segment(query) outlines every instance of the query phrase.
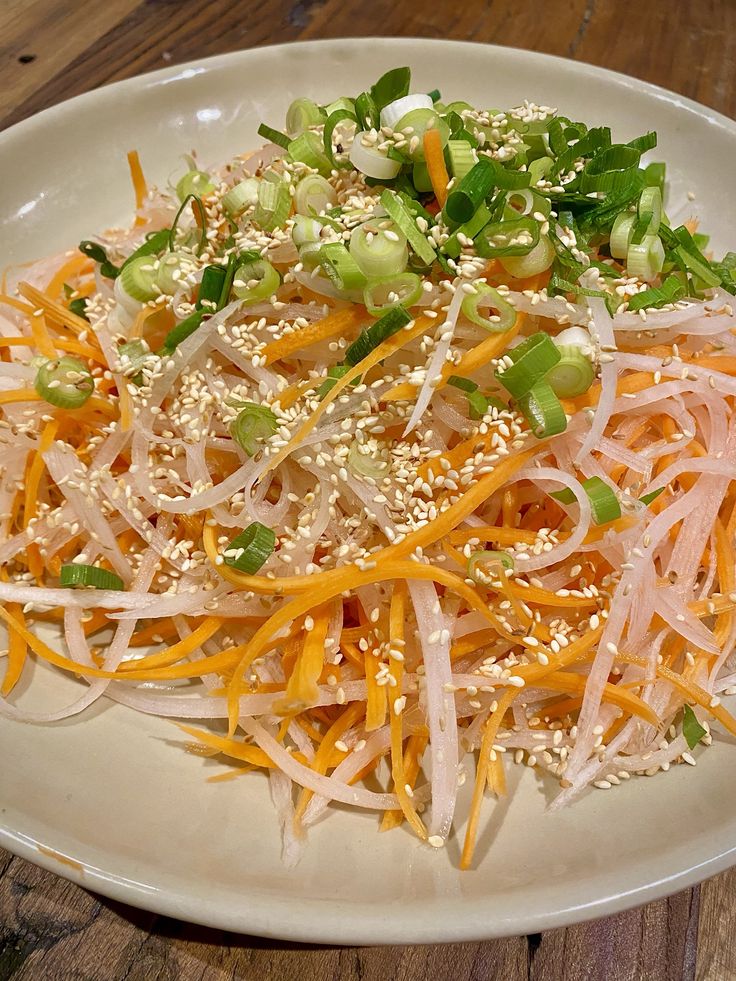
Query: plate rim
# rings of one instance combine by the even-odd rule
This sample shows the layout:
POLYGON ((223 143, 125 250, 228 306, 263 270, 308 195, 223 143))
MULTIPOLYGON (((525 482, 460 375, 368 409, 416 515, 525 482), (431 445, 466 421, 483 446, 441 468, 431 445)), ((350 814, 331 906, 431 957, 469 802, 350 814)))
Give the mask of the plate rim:
MULTIPOLYGON (((339 924, 340 938, 330 931, 320 900, 302 900, 299 922, 285 924, 278 913, 283 907, 283 896, 259 895, 257 903, 248 905, 249 893, 243 892, 244 904, 234 913, 215 899, 198 897, 179 887, 149 890, 118 873, 90 868, 71 854, 61 855, 53 847, 9 826, 0 817, 0 845, 10 853, 110 899, 158 914, 217 929, 280 940, 339 945, 405 944, 478 941, 545 931, 614 914, 685 889, 736 864, 736 844, 695 865, 678 869, 651 882, 619 890, 603 885, 603 895, 579 904, 530 914, 522 919, 508 919, 499 911, 487 919, 483 910, 464 905, 464 919, 426 917, 425 904, 420 900, 403 909, 399 927, 388 923, 380 909, 363 908, 361 915, 346 913, 339 924)), ((523 48, 441 38, 372 36, 292 41, 260 46, 194 59, 106 83, 48 107, 0 131, 0 154, 8 141, 27 137, 48 124, 91 105, 165 83, 186 83, 195 68, 200 75, 255 57, 278 57, 288 50, 292 54, 303 48, 342 49, 375 41, 383 46, 399 49, 411 45, 440 48, 482 48, 490 60, 497 53, 550 67, 561 66, 582 78, 596 75, 624 89, 635 89, 706 119, 736 137, 736 121, 717 110, 657 84, 587 62, 523 48)))

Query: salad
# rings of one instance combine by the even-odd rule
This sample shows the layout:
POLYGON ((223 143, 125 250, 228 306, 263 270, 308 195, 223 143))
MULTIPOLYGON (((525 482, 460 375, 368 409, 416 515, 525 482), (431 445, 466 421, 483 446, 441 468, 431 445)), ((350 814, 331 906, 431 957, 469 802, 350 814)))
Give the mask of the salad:
POLYGON ((503 111, 411 91, 409 68, 396 68, 362 93, 322 105, 307 97, 294 100, 281 127, 260 126, 264 147, 209 168, 193 157, 160 189, 146 184, 137 152, 128 155, 137 204, 132 226, 103 231, 70 251, 5 271, 0 294, 0 615, 9 639, 0 659, 0 714, 27 724, 79 717, 102 696, 179 725, 181 747, 227 763, 219 777, 266 774, 288 862, 297 861, 305 834, 332 802, 375 812, 382 831, 403 825, 437 849, 465 821, 461 867, 470 868, 485 796, 504 796, 509 765, 532 767, 557 785, 556 808, 584 793, 689 763, 710 744, 712 720, 736 736, 736 721, 720 699, 735 692, 736 391, 736 253, 714 258, 687 201, 668 202, 665 164, 642 160, 657 145, 655 132, 619 144, 607 126, 589 126, 531 102, 503 111), (73 702, 39 713, 18 685, 35 658, 81 680, 73 702), (458 787, 473 782, 471 809, 458 813, 458 787))

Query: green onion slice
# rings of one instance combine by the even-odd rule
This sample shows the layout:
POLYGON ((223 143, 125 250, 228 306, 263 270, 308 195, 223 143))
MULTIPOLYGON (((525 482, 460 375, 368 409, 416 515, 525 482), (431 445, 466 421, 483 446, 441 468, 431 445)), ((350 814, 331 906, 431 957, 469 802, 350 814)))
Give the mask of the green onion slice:
POLYGON ((661 239, 657 235, 647 234, 642 239, 640 243, 631 242, 627 250, 626 265, 628 273, 644 281, 652 281, 663 269, 665 258, 665 254, 661 239))
POLYGON ((640 502, 647 506, 651 503, 664 492, 665 488, 661 487, 654 490, 644 495, 639 498, 640 502))
POLYGON ((207 241, 206 237, 207 225, 206 214, 201 200, 196 194, 189 194, 182 202, 168 233, 168 246, 170 251, 176 250, 176 239, 179 223, 184 212, 190 203, 199 227, 199 243, 196 251, 199 256, 203 250, 207 241))
POLYGON ((230 218, 236 218, 243 214, 248 208, 257 204, 260 179, 253 177, 249 177, 235 185, 223 196, 222 201, 223 210, 230 218))
POLYGON ((431 265, 437 257, 434 249, 429 243, 426 237, 419 229, 413 216, 399 196, 393 190, 387 189, 381 194, 381 203, 390 217, 407 240, 409 245, 412 249, 426 265, 431 265))
POLYGON ((260 184, 258 190, 258 200, 253 215, 253 221, 266 231, 272 231, 283 225, 287 218, 291 209, 291 199, 288 184, 280 179, 276 182, 265 178, 260 184))
POLYGON ((471 380, 461 376, 452 375, 447 378, 447 383, 452 386, 457 388, 466 393, 472 393, 478 390, 478 385, 471 380))
POLYGON ((180 202, 191 196, 201 197, 210 194, 216 188, 208 173, 194 169, 191 169, 177 182, 175 190, 180 202))
MULTIPOLYGON (((590 502, 593 521, 598 525, 607 523, 620 517, 621 513, 620 503, 614 491, 597 475, 581 482, 590 502)), ((565 489, 549 495, 563 504, 573 504, 577 500, 571 489, 565 489)))
POLYGON ((492 333, 501 333, 510 329, 516 321, 516 310, 496 289, 484 283, 474 282, 475 293, 466 295, 462 302, 462 313, 473 323, 492 333), (480 312, 478 308, 481 304, 485 307, 490 307, 490 314, 486 316, 480 312))
POLYGON ((377 346, 389 337, 396 333, 412 320, 411 316, 403 306, 397 305, 388 310, 383 316, 368 328, 362 331, 358 337, 348 348, 345 354, 345 360, 347 364, 353 366, 357 364, 370 354, 377 346))
POLYGON ((205 267, 199 287, 196 309, 206 309, 211 311, 217 308, 227 273, 226 267, 212 264, 205 267))
POLYGON ((395 226, 384 228, 381 225, 390 223, 369 221, 359 226, 352 232, 349 248, 350 254, 366 277, 385 277, 399 274, 405 270, 408 260, 407 240, 403 233, 395 226))
POLYGON ((513 397, 519 399, 528 393, 532 387, 543 380, 547 374, 561 359, 561 353, 547 333, 538 331, 516 347, 507 351, 505 357, 511 359, 512 365, 505 364, 502 369, 496 370, 496 378, 510 393, 513 397))
POLYGON ((674 275, 669 275, 659 287, 650 287, 628 298, 628 309, 633 312, 645 309, 660 308, 668 304, 673 303, 685 296, 686 290, 681 281, 674 275))
POLYGON ((379 277, 369 277, 368 282, 363 291, 363 301, 370 314, 374 316, 380 316, 392 307, 400 304, 407 309, 417 303, 421 297, 423 292, 422 280, 419 275, 409 272, 403 272, 399 274, 379 277))
POLYGON ((590 360, 577 345, 557 345, 561 356, 560 361, 549 370, 545 378, 558 398, 573 398, 588 391, 594 380, 595 376, 594 368, 590 360))
POLYGON ((285 149, 288 149, 292 137, 283 133, 262 122, 257 129, 258 134, 268 141, 285 149))
POLYGON ((159 294, 160 290, 157 279, 156 259, 152 256, 140 256, 125 263, 121 270, 118 278, 121 287, 128 296, 143 303, 155 299, 159 294))
POLYGON ((66 355, 56 359, 46 361, 38 370, 34 384, 35 389, 42 399, 50 404, 63 409, 76 409, 85 404, 94 391, 94 381, 88 366, 78 358, 66 355))
POLYGON ((199 328, 207 311, 202 309, 195 311, 169 331, 166 337, 160 353, 162 356, 171 354, 187 338, 199 328))
POLYGON ((532 217, 521 217, 487 224, 475 238, 475 246, 479 255, 488 258, 493 258, 511 256, 526 256, 533 250, 540 240, 540 224, 532 217))
POLYGON ((642 151, 630 145, 613 145, 595 155, 585 166, 582 172, 580 182, 580 191, 584 194, 594 191, 603 191, 607 192, 619 190, 629 184, 634 173, 638 170, 638 166, 642 151))
POLYGON ((275 547, 276 536, 272 529, 258 522, 253 522, 240 534, 230 542, 223 554, 225 564, 240 571, 250 575, 257 573, 273 552, 275 547))
POLYGON ((519 408, 527 420, 534 435, 538 438, 550 437, 566 431, 567 419, 562 405, 549 384, 545 381, 538 381, 519 401, 519 408))
POLYGON ((457 181, 461 181, 473 168, 478 163, 478 157, 476 151, 469 143, 464 140, 460 140, 450 139, 447 145, 447 154, 449 158, 449 167, 451 174, 457 181))
POLYGON ((267 407, 251 402, 238 402, 240 411, 236 419, 232 421, 229 428, 232 437, 248 456, 254 456, 259 448, 259 444, 276 433, 278 426, 277 418, 274 412, 267 407))
POLYGON ((312 99, 301 97, 294 100, 287 109, 285 124, 287 132, 291 138, 295 138, 312 126, 319 125, 325 119, 325 113, 312 99))
POLYGON ((342 243, 326 243, 320 247, 318 255, 322 266, 333 285, 341 292, 356 289, 362 289, 366 283, 366 277, 355 259, 342 243))
POLYGON ((615 219, 611 230, 609 247, 612 258, 625 259, 627 255, 629 246, 633 236, 634 226, 637 220, 637 216, 634 212, 624 211, 618 214, 615 219))
POLYGON ((337 205, 337 195, 334 189, 325 178, 317 174, 310 174, 301 179, 295 188, 294 201, 296 211, 303 215, 319 214, 337 205))
POLYGON ((467 573, 469 578, 482 585, 490 585, 493 581, 497 581, 503 573, 502 570, 514 570, 514 559, 508 552, 496 550, 483 550, 475 552, 469 557, 467 565, 467 573), (488 571, 483 570, 484 565, 490 567, 488 571))
POLYGON ((275 293, 281 284, 280 274, 268 260, 260 258, 244 262, 236 268, 232 291, 238 299, 250 303, 267 299, 275 293))
POLYGON ((108 259, 106 251, 100 244, 89 240, 84 240, 79 243, 78 248, 83 254, 92 259, 100 265, 100 274, 107 278, 115 279, 119 274, 120 269, 116 266, 108 259))
POLYGON ((114 590, 124 590, 123 580, 113 572, 96 566, 81 564, 71 563, 61 566, 59 581, 61 587, 89 587, 97 589, 114 590))
POLYGON ((325 150, 322 139, 315 131, 305 131, 288 144, 288 153, 292 160, 301 162, 314 169, 324 177, 329 176, 332 168, 332 163, 325 150))

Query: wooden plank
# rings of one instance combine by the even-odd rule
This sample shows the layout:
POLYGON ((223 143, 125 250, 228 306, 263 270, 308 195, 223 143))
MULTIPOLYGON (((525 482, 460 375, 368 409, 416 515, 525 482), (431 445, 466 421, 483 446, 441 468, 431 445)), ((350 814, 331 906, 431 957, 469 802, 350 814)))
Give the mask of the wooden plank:
POLYGON ((9 0, 5 0, 0 6, 0 65, 10 65, 3 72, 3 83, 0 87, 0 121, 55 77, 59 77, 70 64, 81 55, 103 34, 111 29, 138 5, 139 0, 105 0, 104 4, 95 0, 9 0))
POLYGON ((736 978, 736 947, 733 942, 736 931, 736 868, 707 881, 701 886, 700 919, 698 934, 698 952, 696 976, 697 981, 725 981, 736 978))

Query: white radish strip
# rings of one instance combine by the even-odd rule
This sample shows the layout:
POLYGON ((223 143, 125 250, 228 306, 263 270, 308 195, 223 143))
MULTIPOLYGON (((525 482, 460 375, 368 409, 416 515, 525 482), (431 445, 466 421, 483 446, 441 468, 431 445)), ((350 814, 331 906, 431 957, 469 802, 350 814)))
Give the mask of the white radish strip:
POLYGON ((129 562, 122 552, 110 527, 109 522, 91 495, 71 486, 72 479, 75 483, 86 482, 88 478, 87 468, 83 465, 74 452, 57 441, 43 456, 48 472, 61 492, 66 498, 80 523, 97 542, 117 573, 128 583, 132 577, 132 572, 129 562))
POLYGON ((720 654, 720 649, 716 643, 713 635, 674 593, 672 588, 661 586, 655 591, 655 610, 670 627, 675 632, 686 639, 689 643, 711 654, 720 654))
POLYGON ((256 721, 250 718, 242 718, 240 724, 244 730, 287 776, 301 786, 305 787, 322 796, 355 807, 376 810, 393 810, 399 806, 395 794, 376 793, 359 787, 352 787, 331 777, 319 774, 300 763, 256 721))
POLYGON ((414 609, 425 671, 426 683, 424 694, 430 739, 432 802, 431 832, 446 840, 451 829, 457 800, 457 782, 459 759, 457 722, 454 697, 451 691, 445 691, 445 685, 451 685, 450 638, 443 633, 445 629, 435 585, 424 581, 409 580, 409 589, 414 609))
POLYGON ((446 319, 437 330, 435 337, 439 338, 426 369, 425 378, 419 391, 410 417, 403 434, 404 438, 414 430, 425 413, 435 390, 436 384, 434 380, 440 373, 445 364, 452 341, 463 300, 466 295, 462 290, 460 281, 456 279, 456 290, 448 309, 446 319))
MULTIPOLYGON (((616 392, 618 373, 616 360, 601 365, 601 387, 599 399, 587 434, 575 458, 576 462, 581 462, 597 445, 599 438, 603 435, 611 417, 616 399, 616 392)), ((592 315, 591 334, 599 347, 615 347, 615 338, 611 318, 603 300, 596 297, 589 297, 588 302, 592 315)))
MULTIPOLYGON (((615 355, 615 363, 619 368, 654 373, 658 371, 663 377, 680 378, 684 367, 688 368, 688 385, 681 390, 693 391, 695 387, 693 383, 699 381, 707 384, 709 378, 713 377, 713 383, 717 392, 722 395, 736 395, 736 379, 726 373, 710 367, 706 368, 699 365, 697 361, 683 365, 682 363, 662 364, 662 359, 646 355, 639 355, 619 353, 615 355)), ((628 402, 627 398, 619 401, 628 402)), ((656 393, 657 385, 652 394, 656 393)))
POLYGON ((531 467, 519 471, 509 482, 528 480, 543 488, 546 481, 561 484, 572 491, 576 498, 579 509, 579 515, 577 519, 575 529, 567 540, 549 551, 536 556, 532 555, 527 559, 517 558, 516 563, 520 571, 525 572, 545 568, 559 562, 563 561, 578 550, 590 528, 591 516, 590 500, 581 483, 572 475, 556 468, 546 467, 531 467))
POLYGON ((276 769, 268 770, 270 793, 281 831, 282 841, 282 849, 281 858, 287 868, 294 868, 298 863, 301 857, 303 849, 303 840, 297 836, 294 824, 295 810, 293 800, 293 782, 288 776, 276 769))

